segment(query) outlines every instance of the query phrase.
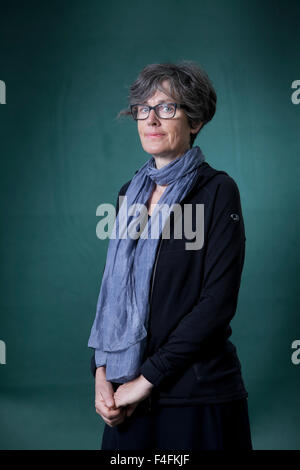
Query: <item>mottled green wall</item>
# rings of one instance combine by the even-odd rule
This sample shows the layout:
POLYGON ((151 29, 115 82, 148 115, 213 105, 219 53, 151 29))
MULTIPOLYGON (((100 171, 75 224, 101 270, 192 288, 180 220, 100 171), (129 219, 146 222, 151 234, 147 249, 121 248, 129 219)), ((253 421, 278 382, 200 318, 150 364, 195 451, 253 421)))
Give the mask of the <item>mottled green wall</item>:
POLYGON ((184 0, 138 1, 0 1, 0 78, 6 86, 6 104, 0 105, 0 150, 1 154, 0 193, 1 224, 0 245, 1 255, 0 338, 6 344, 6 364, 0 364, 0 448, 5 449, 98 449, 100 445, 104 422, 94 411, 93 379, 89 370, 90 350, 87 343, 95 311, 107 244, 96 237, 96 207, 103 202, 115 203, 118 190, 149 157, 141 147, 134 122, 126 119, 116 121, 117 112, 126 105, 129 87, 143 66, 154 62, 194 60, 205 68, 214 83, 218 96, 218 112, 196 140, 211 166, 228 172, 239 185, 246 231, 246 256, 237 313, 232 322, 232 340, 237 347, 249 396, 249 409, 254 449, 300 449, 299 432, 300 407, 299 394, 300 365, 291 363, 291 343, 300 337, 299 302, 299 208, 300 106, 291 102, 292 82, 300 78, 299 44, 300 40, 299 25, 300 3, 295 1, 184 0))

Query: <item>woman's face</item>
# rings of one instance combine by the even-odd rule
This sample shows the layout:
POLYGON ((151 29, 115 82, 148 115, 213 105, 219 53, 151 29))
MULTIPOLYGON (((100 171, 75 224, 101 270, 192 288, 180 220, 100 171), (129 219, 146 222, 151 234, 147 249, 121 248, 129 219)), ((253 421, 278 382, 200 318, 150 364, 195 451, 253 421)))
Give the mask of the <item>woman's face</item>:
MULTIPOLYGON (((158 159, 160 163, 172 160, 184 154, 190 147, 190 133, 194 133, 198 131, 202 124, 197 127, 192 129, 188 123, 187 117, 182 109, 177 108, 175 116, 170 119, 163 119, 158 117, 152 108, 147 119, 137 121, 139 134, 143 148, 146 152, 152 155, 158 159), (162 161, 159 160, 162 156, 162 161), (159 134, 157 135, 150 135, 152 134, 159 134)), ((157 89, 155 93, 145 104, 152 106, 165 102, 177 102, 173 99, 169 95, 157 89)), ((167 79, 162 83, 162 87, 169 93, 169 83, 167 79)))

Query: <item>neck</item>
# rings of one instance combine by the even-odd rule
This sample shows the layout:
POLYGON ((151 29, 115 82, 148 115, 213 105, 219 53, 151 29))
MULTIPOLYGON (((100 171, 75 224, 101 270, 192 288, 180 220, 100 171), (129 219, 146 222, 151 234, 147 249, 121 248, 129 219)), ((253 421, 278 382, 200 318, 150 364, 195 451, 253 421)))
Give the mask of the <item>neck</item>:
POLYGON ((169 164, 169 163, 177 158, 178 158, 185 154, 191 147, 189 147, 184 150, 180 151, 177 155, 172 155, 168 154, 164 155, 163 154, 157 155, 153 155, 153 157, 155 160, 155 164, 157 169, 160 169, 169 164))
POLYGON ((165 189, 168 185, 160 185, 156 184, 155 191, 160 194, 162 194, 163 193, 165 189))

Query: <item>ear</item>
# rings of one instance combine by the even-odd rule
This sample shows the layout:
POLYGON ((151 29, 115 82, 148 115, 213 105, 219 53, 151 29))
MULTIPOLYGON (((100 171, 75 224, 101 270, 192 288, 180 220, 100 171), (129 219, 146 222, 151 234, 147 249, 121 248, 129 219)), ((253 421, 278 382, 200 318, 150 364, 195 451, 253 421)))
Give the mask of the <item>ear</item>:
POLYGON ((199 131, 203 125, 203 122, 199 122, 201 123, 197 125, 193 125, 193 127, 191 127, 190 131, 191 133, 195 133, 199 132, 199 131))

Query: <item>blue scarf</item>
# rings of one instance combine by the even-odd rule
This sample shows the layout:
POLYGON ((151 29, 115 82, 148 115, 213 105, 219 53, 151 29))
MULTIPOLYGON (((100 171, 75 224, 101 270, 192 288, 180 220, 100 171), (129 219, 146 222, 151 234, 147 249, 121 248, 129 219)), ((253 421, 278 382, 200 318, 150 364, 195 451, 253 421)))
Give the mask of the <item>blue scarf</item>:
POLYGON ((149 307, 149 293, 151 276, 160 235, 167 217, 172 209, 172 204, 179 204, 191 188, 197 175, 197 169, 206 158, 199 147, 195 146, 160 169, 156 169, 155 160, 153 156, 142 166, 132 179, 125 194, 127 204, 122 203, 119 209, 109 241, 105 268, 97 304, 96 314, 87 346, 95 349, 95 355, 96 367, 106 365, 106 380, 118 383, 125 383, 140 375, 140 369, 146 345, 149 307), (147 203, 155 188, 156 184, 167 186, 152 214, 147 222, 147 203), (161 204, 166 204, 170 211, 160 211, 161 204), (136 209, 140 215, 133 220, 136 209), (138 219, 140 229, 137 233, 136 223, 138 219))

